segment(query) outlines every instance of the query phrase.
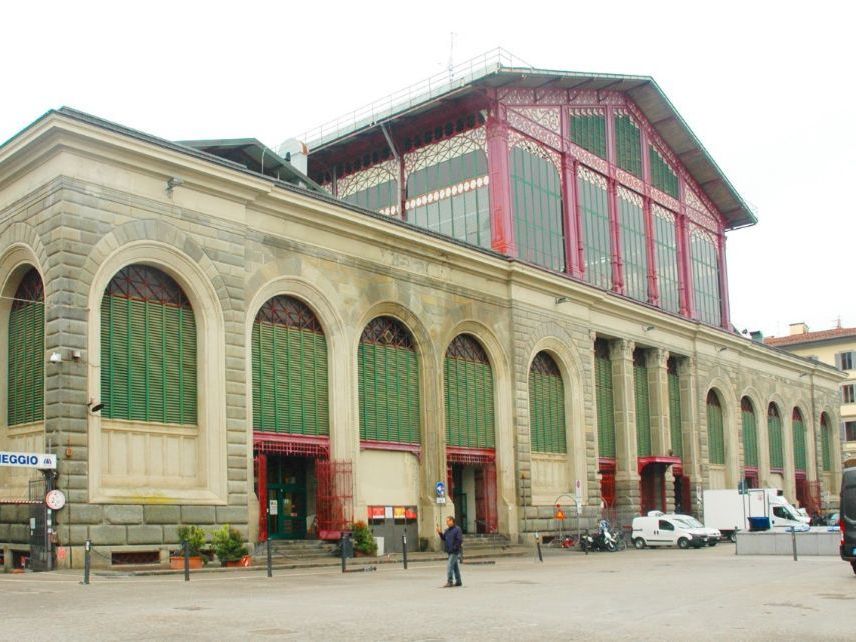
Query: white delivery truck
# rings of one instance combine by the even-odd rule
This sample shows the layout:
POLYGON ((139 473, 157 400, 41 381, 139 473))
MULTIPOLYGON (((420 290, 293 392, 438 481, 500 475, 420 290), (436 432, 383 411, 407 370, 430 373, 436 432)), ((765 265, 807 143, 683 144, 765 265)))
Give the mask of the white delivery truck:
POLYGON ((807 524, 808 520, 799 515, 798 511, 788 502, 779 489, 772 488, 748 489, 742 494, 737 489, 705 490, 703 494, 704 526, 720 530, 723 536, 735 542, 737 530, 749 530, 753 520, 760 531, 766 528, 780 529, 807 524))

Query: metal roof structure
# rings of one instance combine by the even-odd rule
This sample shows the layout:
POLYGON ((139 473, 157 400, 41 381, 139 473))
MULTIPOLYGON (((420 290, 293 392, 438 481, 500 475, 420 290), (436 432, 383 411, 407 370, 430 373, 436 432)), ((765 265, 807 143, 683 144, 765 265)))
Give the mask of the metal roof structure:
POLYGON ((544 88, 574 90, 606 90, 622 92, 631 98, 726 220, 728 230, 756 224, 756 216, 654 80, 647 76, 604 74, 536 69, 500 48, 459 65, 346 115, 306 132, 301 139, 307 143, 311 154, 347 141, 386 122, 432 110, 440 98, 461 97, 483 88, 499 88, 512 85, 524 88, 544 88))

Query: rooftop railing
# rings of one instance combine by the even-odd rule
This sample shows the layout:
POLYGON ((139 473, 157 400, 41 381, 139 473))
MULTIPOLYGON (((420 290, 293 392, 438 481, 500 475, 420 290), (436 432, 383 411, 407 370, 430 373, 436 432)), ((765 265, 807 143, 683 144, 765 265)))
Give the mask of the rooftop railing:
POLYGON ((451 67, 446 70, 373 102, 354 111, 309 130, 299 137, 303 141, 311 148, 318 147, 347 133, 378 122, 392 115, 460 87, 505 67, 522 67, 532 69, 531 65, 502 48, 497 48, 451 67))

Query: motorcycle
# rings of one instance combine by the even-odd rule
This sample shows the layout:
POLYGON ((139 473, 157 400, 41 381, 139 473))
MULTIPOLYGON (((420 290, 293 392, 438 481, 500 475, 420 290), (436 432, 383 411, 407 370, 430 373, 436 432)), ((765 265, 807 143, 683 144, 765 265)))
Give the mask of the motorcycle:
POLYGON ((607 520, 600 520, 597 532, 593 535, 586 531, 580 538, 580 545, 582 549, 586 554, 590 551, 600 551, 615 552, 618 548, 617 539, 613 533, 607 520))

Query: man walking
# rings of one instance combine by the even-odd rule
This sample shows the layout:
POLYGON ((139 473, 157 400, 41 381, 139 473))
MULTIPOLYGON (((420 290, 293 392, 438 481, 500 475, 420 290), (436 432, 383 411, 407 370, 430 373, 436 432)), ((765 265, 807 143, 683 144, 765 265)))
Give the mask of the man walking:
POLYGON ((450 516, 446 518, 447 529, 443 532, 438 526, 436 532, 444 542, 444 550, 448 554, 447 571, 447 582, 443 587, 461 586, 460 558, 462 550, 463 536, 461 529, 455 523, 454 517, 450 516))

